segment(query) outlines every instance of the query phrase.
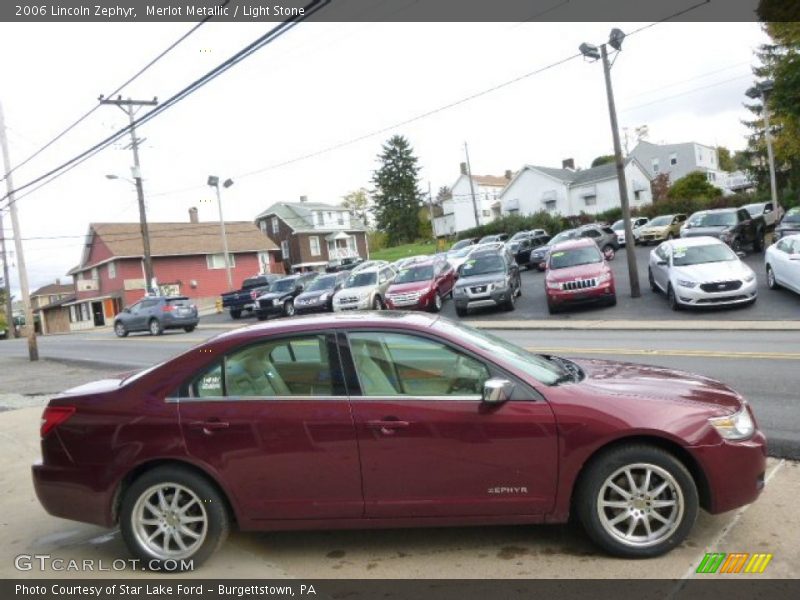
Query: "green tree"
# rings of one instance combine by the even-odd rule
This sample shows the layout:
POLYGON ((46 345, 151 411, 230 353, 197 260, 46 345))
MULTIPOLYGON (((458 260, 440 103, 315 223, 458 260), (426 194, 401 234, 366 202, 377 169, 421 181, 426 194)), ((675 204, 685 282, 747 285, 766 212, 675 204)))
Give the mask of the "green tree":
POLYGON ((732 172, 738 169, 737 168, 734 160, 729 149, 723 146, 718 146, 717 150, 719 161, 719 166, 722 171, 732 172))
POLYGON ((602 155, 597 157, 592 161, 591 166, 592 168, 606 164, 613 163, 615 162, 615 156, 612 154, 608 155, 602 155))
POLYGON ((452 198, 452 192, 448 186, 441 186, 436 196, 435 203, 441 205, 445 201, 452 198))
POLYGON ((390 246, 414 241, 420 237, 419 209, 422 204, 422 196, 418 188, 418 162, 408 141, 404 136, 397 135, 392 137, 383 145, 381 154, 377 157, 381 165, 372 177, 375 188, 373 193, 374 205, 372 210, 376 218, 377 229, 387 232, 387 240, 390 246))
POLYGON ((348 209, 351 214, 361 220, 366 226, 369 207, 369 197, 366 189, 360 188, 344 196, 341 203, 341 206, 348 209))
POLYGON ((672 199, 684 199, 689 200, 717 198, 723 194, 722 190, 709 183, 704 172, 695 171, 675 181, 668 191, 668 197, 672 199))

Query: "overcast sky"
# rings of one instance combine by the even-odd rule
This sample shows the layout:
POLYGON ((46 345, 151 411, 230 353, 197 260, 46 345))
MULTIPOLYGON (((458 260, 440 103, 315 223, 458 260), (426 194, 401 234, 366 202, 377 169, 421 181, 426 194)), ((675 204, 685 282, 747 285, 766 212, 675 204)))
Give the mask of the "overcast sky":
MULTIPOLYGON (((217 219, 212 190, 204 185, 208 174, 234 178, 235 185, 224 192, 225 220, 250 220, 275 201, 295 201, 303 194, 316 201, 338 204, 345 193, 369 184, 381 143, 395 132, 408 137, 419 159, 422 189, 453 184, 468 141, 473 173, 501 175, 526 163, 557 167, 569 156, 586 168, 595 156, 611 152, 611 138, 601 66, 578 59, 415 122, 287 166, 268 168, 398 123, 572 55, 582 41, 602 43, 613 25, 598 23, 537 24, 491 23, 480 24, 320 23, 299 26, 143 127, 141 158, 150 221, 188 221, 188 208, 198 206, 201 221, 217 219)), ((649 126, 651 142, 693 142, 744 148, 744 90, 752 83, 753 48, 767 39, 756 23, 665 23, 629 37, 612 70, 621 127, 649 126)), ((17 164, 94 105, 99 94, 109 93, 191 27, 189 23, 143 24, 1 24, 0 34, 0 99, 5 109, 13 165, 17 164)), ((81 248, 89 222, 137 221, 135 189, 125 181, 104 179, 108 173, 130 176, 131 154, 124 142, 106 150, 18 203, 24 238, 76 236, 24 242, 32 289, 61 277, 80 260, 81 248)), ((254 23, 220 24, 208 23, 123 92, 124 96, 164 99, 263 33, 271 25, 254 23)), ((18 187, 125 125, 127 117, 116 107, 104 106, 50 149, 13 174, 18 187)), ((630 33, 643 24, 615 24, 630 33)))

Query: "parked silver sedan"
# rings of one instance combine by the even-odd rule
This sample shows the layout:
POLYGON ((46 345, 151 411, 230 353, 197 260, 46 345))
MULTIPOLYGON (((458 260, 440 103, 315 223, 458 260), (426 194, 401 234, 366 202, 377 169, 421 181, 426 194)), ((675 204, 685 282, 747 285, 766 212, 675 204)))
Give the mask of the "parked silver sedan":
POLYGON ((755 273, 724 243, 713 237, 696 237, 663 242, 650 253, 648 273, 651 290, 655 292, 664 292, 672 309, 677 310, 688 307, 753 304, 757 298, 757 286, 755 273))

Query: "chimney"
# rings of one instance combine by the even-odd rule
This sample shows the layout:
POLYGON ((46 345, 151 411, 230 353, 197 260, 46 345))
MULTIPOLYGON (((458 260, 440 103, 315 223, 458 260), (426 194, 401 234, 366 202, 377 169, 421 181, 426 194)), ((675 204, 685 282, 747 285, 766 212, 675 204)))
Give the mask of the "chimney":
POLYGON ((198 213, 198 209, 195 207, 191 207, 189 210, 189 215, 190 223, 196 224, 199 223, 198 213))
POLYGON ((510 180, 509 181, 513 178, 513 174, 512 170, 506 170, 504 175, 506 180, 510 180))
POLYGON ((60 280, 60 278, 56 278, 55 283, 57 285, 61 285, 60 280))
POLYGON ((564 159, 562 162, 562 168, 568 170, 574 171, 575 169, 575 163, 573 158, 567 158, 569 159, 564 159))
POLYGON ((300 202, 303 203, 307 202, 308 198, 306 197, 308 196, 302 195, 300 197, 300 202))
POLYGON ((466 162, 461 162, 460 165, 460 173, 463 175, 467 175, 467 166, 466 162))

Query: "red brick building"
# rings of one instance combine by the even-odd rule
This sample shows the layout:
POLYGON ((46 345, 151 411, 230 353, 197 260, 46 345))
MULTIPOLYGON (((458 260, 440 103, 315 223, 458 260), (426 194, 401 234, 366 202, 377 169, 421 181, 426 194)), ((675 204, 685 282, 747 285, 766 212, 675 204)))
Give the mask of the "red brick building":
MULTIPOLYGON (((74 277, 76 299, 64 305, 69 311, 70 330, 76 330, 108 325, 122 308, 139 300, 145 293, 143 246, 139 223, 93 223, 89 227, 80 264, 68 273, 74 277)), ((197 300, 197 305, 211 305, 221 293, 229 291, 219 223, 186 222, 182 223, 149 223, 149 230, 153 271, 160 293, 184 295, 197 300)), ((227 222, 226 229, 229 252, 231 256, 234 288, 238 288, 245 278, 266 272, 283 273, 279 248, 251 222, 227 222)))

